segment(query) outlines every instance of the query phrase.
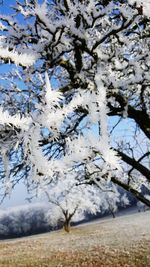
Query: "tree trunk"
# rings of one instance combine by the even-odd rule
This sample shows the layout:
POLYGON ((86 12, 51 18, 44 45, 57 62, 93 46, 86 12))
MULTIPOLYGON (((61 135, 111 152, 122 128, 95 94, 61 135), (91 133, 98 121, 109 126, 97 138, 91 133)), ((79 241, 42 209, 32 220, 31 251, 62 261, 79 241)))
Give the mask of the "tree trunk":
POLYGON ((113 218, 117 217, 115 216, 115 212, 110 208, 109 210, 113 218))
POLYGON ((68 234, 70 231, 70 220, 67 219, 64 223, 64 229, 68 234))

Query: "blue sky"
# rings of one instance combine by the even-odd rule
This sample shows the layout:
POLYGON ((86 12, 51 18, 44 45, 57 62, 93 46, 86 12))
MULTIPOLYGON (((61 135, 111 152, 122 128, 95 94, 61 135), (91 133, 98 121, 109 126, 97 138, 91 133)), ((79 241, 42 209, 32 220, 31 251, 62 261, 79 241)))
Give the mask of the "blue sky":
POLYGON ((5 14, 3 13, 7 14, 5 13, 10 14, 11 12, 9 7, 12 6, 14 6, 16 2, 15 0, 10 0, 12 1, 8 0, 3 0, 4 4, 2 5, 0 5, 0 14, 5 14))
MULTIPOLYGON (((29 196, 27 192, 27 190, 25 186, 21 181, 15 188, 10 196, 10 197, 5 198, 3 202, 0 206, 0 210, 2 209, 14 207, 26 204, 30 204, 29 203, 26 198, 30 197, 29 196)), ((32 203, 48 203, 46 199, 44 199, 44 195, 42 198, 34 198, 32 201, 32 203)))
POLYGON ((27 191, 25 185, 23 183, 19 183, 15 188, 12 193, 11 196, 6 198, 3 202, 0 207, 3 208, 7 207, 11 207, 24 204, 28 202, 25 200, 27 196, 27 191))

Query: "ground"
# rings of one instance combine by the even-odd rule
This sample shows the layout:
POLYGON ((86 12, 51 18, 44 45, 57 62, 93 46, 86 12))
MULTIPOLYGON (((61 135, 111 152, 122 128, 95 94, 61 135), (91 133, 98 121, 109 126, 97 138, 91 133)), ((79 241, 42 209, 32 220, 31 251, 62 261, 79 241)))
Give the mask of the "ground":
POLYGON ((78 226, 73 228, 70 234, 64 233, 63 230, 25 238, 3 241, 0 242, 0 267, 77 267, 150 267, 150 211, 130 215, 127 215, 113 219, 100 220, 93 223, 78 226))

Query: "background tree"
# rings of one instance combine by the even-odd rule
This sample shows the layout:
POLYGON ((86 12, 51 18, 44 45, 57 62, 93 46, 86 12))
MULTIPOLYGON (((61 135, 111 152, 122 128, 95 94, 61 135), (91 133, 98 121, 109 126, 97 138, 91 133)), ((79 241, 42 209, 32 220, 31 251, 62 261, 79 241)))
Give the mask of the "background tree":
POLYGON ((103 194, 103 203, 101 209, 102 207, 102 213, 105 214, 111 214, 114 219, 116 216, 116 212, 120 209, 124 208, 130 205, 131 204, 126 194, 123 193, 118 191, 117 188, 113 189, 114 190, 109 190, 104 193, 103 194))
POLYGON ((85 1, 58 0, 53 1, 45 1, 41 4, 36 1, 27 1, 17 2, 13 9, 13 17, 1 15, 1 30, 2 34, 0 46, 0 54, 2 66, 10 64, 6 74, 1 77, 3 81, 1 87, 1 154, 3 161, 1 171, 2 182, 6 187, 5 195, 23 176, 27 185, 31 183, 27 177, 31 176, 40 184, 43 179, 49 181, 75 168, 77 169, 78 177, 90 184, 98 182, 103 185, 107 179, 133 193, 138 199, 146 204, 150 205, 149 201, 141 191, 143 184, 149 190, 150 173, 149 168, 149 139, 150 135, 149 98, 149 4, 145 1, 98 1, 89 0, 85 1), (107 115, 115 119, 114 125, 110 129, 110 135, 119 127, 119 123, 124 120, 124 124, 131 122, 130 133, 117 137, 117 142, 108 140, 107 115), (124 163, 121 171, 114 151, 120 156, 120 161, 124 163))
POLYGON ((50 208, 48 214, 48 219, 53 226, 63 225, 65 231, 70 233, 70 226, 71 222, 77 222, 83 220, 85 217, 87 212, 90 214, 96 214, 100 209, 101 198, 99 196, 99 192, 97 188, 93 185, 92 186, 84 184, 77 184, 76 175, 71 177, 69 173, 69 176, 62 177, 56 181, 51 182, 50 186, 42 186, 41 188, 42 192, 45 192, 47 197, 50 204, 50 208))
POLYGON ((110 213, 114 215, 117 210, 119 205, 121 206, 125 206, 129 204, 128 198, 124 195, 119 193, 116 187, 112 185, 105 185, 105 191, 99 188, 95 185, 88 185, 84 183, 77 183, 76 175, 71 177, 70 178, 70 173, 68 178, 66 174, 66 176, 59 179, 57 181, 51 182, 50 186, 45 185, 41 186, 41 191, 46 193, 46 195, 49 201, 50 205, 49 211, 47 216, 50 224, 56 226, 63 225, 65 231, 70 233, 70 224, 73 222, 78 222, 86 218, 90 215, 103 214, 110 213))

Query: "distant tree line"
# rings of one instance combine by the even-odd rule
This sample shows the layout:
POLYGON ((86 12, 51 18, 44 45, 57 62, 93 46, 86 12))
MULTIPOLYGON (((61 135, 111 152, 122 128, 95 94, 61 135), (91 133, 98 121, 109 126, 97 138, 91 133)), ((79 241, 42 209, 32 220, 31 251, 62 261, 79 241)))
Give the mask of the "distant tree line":
POLYGON ((52 228, 48 222, 46 218, 46 207, 39 205, 34 205, 28 206, 30 205, 26 206, 22 206, 17 208, 12 208, 11 210, 5 211, 1 211, 0 214, 0 239, 11 238, 25 236, 41 233, 43 233, 51 230, 52 228))

